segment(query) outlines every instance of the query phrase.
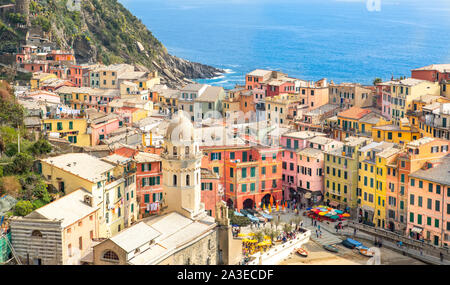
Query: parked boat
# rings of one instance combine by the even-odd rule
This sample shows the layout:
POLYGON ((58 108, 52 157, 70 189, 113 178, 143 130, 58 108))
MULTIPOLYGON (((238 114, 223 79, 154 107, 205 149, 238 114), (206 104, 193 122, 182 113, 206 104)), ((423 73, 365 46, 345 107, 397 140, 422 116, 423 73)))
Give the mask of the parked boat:
POLYGON ((354 249, 355 247, 355 245, 354 244, 349 242, 350 241, 344 240, 342 243, 342 245, 350 249, 354 249))
POLYGON ((339 252, 339 250, 336 246, 332 245, 323 245, 323 248, 327 250, 332 252, 337 253, 339 252))
POLYGON ((308 256, 308 252, 304 249, 303 248, 299 248, 295 250, 297 254, 303 257, 307 257, 308 256))
POLYGON ((367 248, 361 247, 363 248, 359 248, 359 252, 360 254, 365 256, 368 257, 373 257, 375 254, 375 252, 367 248))
POLYGON ((349 243, 353 245, 353 248, 362 246, 362 243, 352 239, 348 238, 345 240, 349 243))

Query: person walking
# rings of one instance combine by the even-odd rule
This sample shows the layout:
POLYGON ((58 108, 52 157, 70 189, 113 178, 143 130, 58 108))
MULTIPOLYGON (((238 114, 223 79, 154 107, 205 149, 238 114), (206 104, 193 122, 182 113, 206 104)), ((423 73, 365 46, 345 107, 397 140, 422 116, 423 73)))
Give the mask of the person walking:
POLYGON ((442 263, 444 259, 444 258, 443 254, 444 253, 440 252, 440 259, 442 263))
POLYGON ((357 230, 358 229, 354 228, 354 237, 356 237, 356 234, 357 230))
POLYGON ((320 224, 318 226, 318 230, 321 231, 320 224))

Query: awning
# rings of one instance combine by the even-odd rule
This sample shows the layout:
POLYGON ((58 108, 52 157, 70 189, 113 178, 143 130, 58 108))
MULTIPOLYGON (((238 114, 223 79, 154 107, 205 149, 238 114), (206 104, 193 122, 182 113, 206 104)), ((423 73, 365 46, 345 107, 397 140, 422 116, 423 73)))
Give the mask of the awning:
POLYGON ((260 214, 265 218, 269 219, 270 220, 274 218, 270 215, 263 213, 260 214))
POLYGON ((333 207, 337 207, 339 204, 339 202, 334 201, 330 201, 332 202, 329 202, 329 205, 333 207))
POLYGON ((422 234, 423 229, 418 227, 416 227, 414 226, 411 230, 411 232, 420 234, 421 232, 422 234))

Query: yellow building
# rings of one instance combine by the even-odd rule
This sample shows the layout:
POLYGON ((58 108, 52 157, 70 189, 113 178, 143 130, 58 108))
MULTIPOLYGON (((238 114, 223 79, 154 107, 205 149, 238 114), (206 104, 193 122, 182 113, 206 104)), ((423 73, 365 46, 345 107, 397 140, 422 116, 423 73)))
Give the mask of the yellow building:
POLYGON ((371 143, 371 139, 362 137, 349 137, 344 139, 344 146, 324 151, 324 195, 325 193, 324 201, 333 207, 341 207, 341 209, 350 208, 352 215, 355 216, 358 205, 358 175, 359 149, 371 143))
POLYGON ((374 223, 378 227, 385 228, 386 222, 386 193, 387 183, 386 181, 387 169, 386 165, 392 162, 401 151, 395 144, 383 142, 374 142, 360 149, 359 161, 358 192, 359 199, 358 200, 362 216, 364 220, 374 223))
POLYGON ((440 86, 438 82, 433 82, 429 81, 410 78, 406 78, 408 79, 389 81, 379 85, 386 86, 390 88, 387 95, 387 98, 390 103, 390 108, 389 113, 395 125, 400 125, 400 121, 402 118, 406 118, 406 113, 413 109, 413 100, 417 99, 424 95, 440 95, 440 86))
POLYGON ((91 146, 91 137, 88 133, 88 126, 86 118, 51 118, 47 119, 43 119, 43 131, 51 137, 56 137, 65 139, 77 146, 91 146))
POLYGON ((30 80, 30 89, 32 90, 36 90, 40 89, 41 83, 49 79, 55 78, 56 80, 57 76, 55 74, 49 73, 35 72, 37 73, 33 73, 32 77, 30 80))
POLYGON ((409 120, 406 118, 400 119, 400 125, 392 124, 381 125, 372 127, 372 137, 374 141, 379 142, 383 141, 387 142, 391 142, 399 144, 404 144, 416 140, 420 138, 420 134, 419 129, 409 124, 409 120))
POLYGON ((70 153, 55 157, 51 157, 40 161, 39 170, 45 179, 50 188, 62 195, 68 195, 81 187, 93 195, 93 205, 99 207, 99 237, 110 237, 120 231, 124 228, 124 211, 122 202, 124 195, 124 179, 123 175, 114 175, 115 171, 115 166, 90 155, 83 153, 70 153))
POLYGON ((102 67, 97 70, 99 77, 99 88, 104 89, 119 89, 119 81, 120 75, 121 75, 128 72, 133 72, 134 70, 134 66, 126 64, 113 64, 115 65, 111 65, 104 67, 102 67))
POLYGON ((333 129, 334 137, 342 141, 346 138, 352 136, 363 136, 370 137, 371 133, 372 127, 384 121, 380 115, 374 113, 369 109, 365 109, 357 107, 353 107, 337 114, 337 119, 338 128, 333 129))

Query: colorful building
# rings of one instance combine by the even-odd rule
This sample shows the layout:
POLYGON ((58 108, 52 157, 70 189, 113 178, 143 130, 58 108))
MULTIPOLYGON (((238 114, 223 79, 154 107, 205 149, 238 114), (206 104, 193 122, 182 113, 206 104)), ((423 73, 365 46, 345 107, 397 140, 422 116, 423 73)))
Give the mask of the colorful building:
POLYGON ((82 188, 91 193, 93 198, 92 205, 100 208, 99 213, 99 237, 109 237, 121 231, 124 227, 123 203, 124 183, 125 180, 123 176, 114 176, 115 166, 90 155, 83 153, 71 153, 40 160, 39 170, 49 186, 50 191, 65 195, 69 194, 80 188, 82 188))
POLYGON ((378 142, 383 141, 387 142, 391 142, 399 144, 404 144, 416 140, 420 138, 420 134, 419 130, 415 127, 411 126, 407 118, 400 119, 399 125, 393 124, 389 124, 376 126, 372 127, 372 137, 374 141, 378 142))
POLYGON ((282 173, 281 166, 281 156, 279 148, 274 148, 258 146, 244 146, 229 146, 231 147, 218 146, 202 148, 203 152, 209 156, 202 158, 202 166, 218 173, 225 188, 223 200, 227 202, 228 206, 238 210, 246 208, 259 208, 264 204, 269 204, 271 195, 274 201, 279 203, 283 200, 282 193, 281 177, 282 173))
MULTIPOLYGON (((427 162, 424 168, 418 170, 410 174, 409 183, 409 194, 408 215, 407 230, 410 236, 418 239, 422 238, 431 244, 441 247, 447 247, 450 242, 450 180, 449 176, 450 168, 450 155, 448 155, 438 160, 432 160, 427 162)), ((440 152, 448 153, 448 145, 443 149, 439 149, 440 152)))
POLYGON ((356 217, 356 212, 358 205, 358 197, 360 196, 358 192, 358 181, 359 149, 370 143, 371 139, 360 137, 348 137, 344 139, 344 145, 340 147, 324 152, 324 162, 325 175, 324 180, 325 184, 324 189, 325 195, 324 199, 327 204, 333 207, 350 210, 352 215, 356 217))
POLYGON ((374 91, 361 85, 357 83, 343 83, 335 85, 329 85, 329 91, 330 103, 339 105, 342 108, 347 108, 358 107, 360 108, 373 106, 374 102, 374 91))
POLYGON ((402 234, 407 234, 407 219, 409 219, 407 212, 409 203, 409 175, 425 166, 428 161, 432 161, 444 157, 448 152, 449 141, 435 138, 425 137, 409 143, 405 147, 405 151, 399 154, 396 160, 387 165, 387 185, 388 189, 387 194, 388 203, 386 208, 387 228, 395 232, 402 234))
POLYGON ((72 115, 71 117, 57 118, 58 117, 44 119, 42 120, 44 133, 51 137, 56 137, 66 139, 71 143, 75 145, 82 146, 91 146, 91 136, 88 132, 88 127, 87 118, 84 116, 77 117, 72 115))
POLYGON ((402 118, 406 118, 406 113, 413 109, 412 101, 423 95, 440 95, 440 87, 438 83, 429 81, 411 78, 400 80, 394 80, 382 83, 379 85, 388 87, 387 92, 383 92, 382 109, 382 114, 387 118, 392 119, 395 124, 399 125, 402 118))
POLYGON ((358 199, 359 217, 365 221, 375 225, 376 227, 385 228, 386 222, 385 216, 386 212, 386 203, 387 169, 386 165, 393 162, 401 151, 401 149, 397 147, 393 143, 379 142, 373 142, 359 149, 358 180, 358 190, 357 188, 358 199))

